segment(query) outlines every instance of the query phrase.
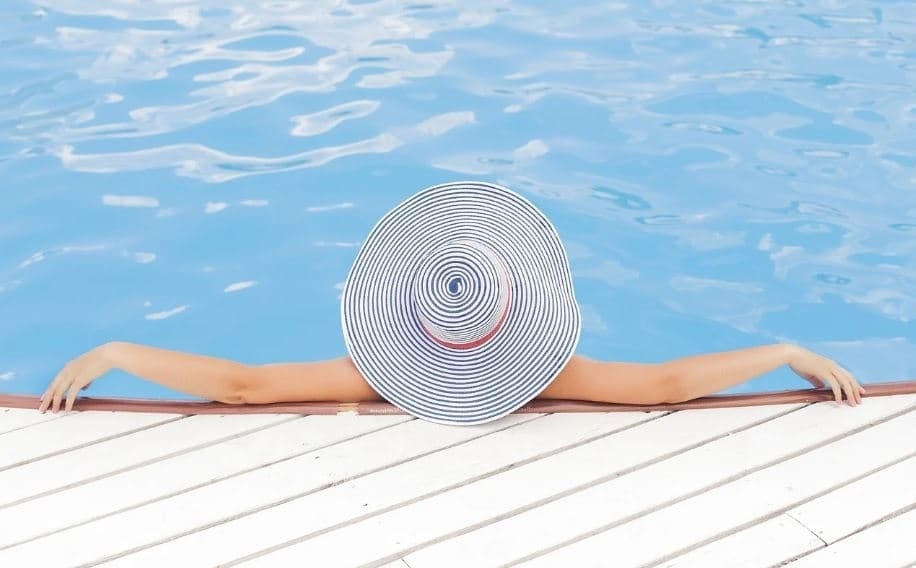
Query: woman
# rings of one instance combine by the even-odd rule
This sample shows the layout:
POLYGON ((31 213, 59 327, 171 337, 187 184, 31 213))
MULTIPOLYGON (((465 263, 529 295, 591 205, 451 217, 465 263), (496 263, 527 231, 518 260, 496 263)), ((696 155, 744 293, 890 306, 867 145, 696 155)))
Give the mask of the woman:
POLYGON ((533 204, 505 187, 479 182, 462 182, 435 186, 419 192, 385 215, 367 237, 348 275, 341 304, 342 323, 349 356, 328 361, 247 365, 231 361, 122 342, 105 343, 68 363, 41 396, 40 411, 72 410, 79 391, 112 369, 119 369, 162 385, 200 397, 229 404, 320 401, 351 402, 385 400, 418 417, 447 424, 475 424, 498 419, 537 397, 629 404, 679 403, 714 393, 785 365, 818 388, 829 385, 838 404, 843 398, 854 407, 866 392, 851 374, 834 361, 795 345, 779 344, 689 357, 658 364, 602 362, 574 354, 582 327, 566 253, 552 224, 533 204))

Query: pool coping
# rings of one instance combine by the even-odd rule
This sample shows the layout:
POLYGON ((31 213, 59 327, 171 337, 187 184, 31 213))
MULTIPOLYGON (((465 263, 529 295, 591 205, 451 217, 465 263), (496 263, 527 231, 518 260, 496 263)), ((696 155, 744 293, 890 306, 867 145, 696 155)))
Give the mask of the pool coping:
MULTIPOLYGON (((405 413, 390 403, 379 401, 353 402, 308 402, 234 405, 217 402, 115 398, 100 398, 84 397, 77 400, 74 410, 110 411, 185 414, 319 414, 323 415, 346 414, 384 415, 405 413)), ((708 396, 681 403, 650 405, 633 405, 557 399, 537 399, 518 409, 517 413, 597 412, 664 411, 820 402, 834 400, 834 395, 830 389, 797 389, 760 393, 708 396)), ((889 382, 864 384, 868 397, 916 394, 916 379, 889 382)), ((0 394, 0 408, 37 409, 39 402, 39 396, 0 394)))

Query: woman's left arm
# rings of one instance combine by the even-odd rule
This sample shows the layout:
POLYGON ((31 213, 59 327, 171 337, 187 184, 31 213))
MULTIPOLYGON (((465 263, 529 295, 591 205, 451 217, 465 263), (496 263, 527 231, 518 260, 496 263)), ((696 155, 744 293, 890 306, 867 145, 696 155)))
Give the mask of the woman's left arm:
POLYGON ((652 405, 684 402, 715 393, 747 381, 786 364, 797 374, 819 389, 829 385, 838 404, 844 397, 851 406, 860 403, 865 391, 852 374, 834 361, 799 346, 788 344, 775 344, 715 353, 696 355, 655 364, 608 362, 579 357, 574 357, 560 375, 541 395, 545 398, 572 399, 638 405, 652 405))

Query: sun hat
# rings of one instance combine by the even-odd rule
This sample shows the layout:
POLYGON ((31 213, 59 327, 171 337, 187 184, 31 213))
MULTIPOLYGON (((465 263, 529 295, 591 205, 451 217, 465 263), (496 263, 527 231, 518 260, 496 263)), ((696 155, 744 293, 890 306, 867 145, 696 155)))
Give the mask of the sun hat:
POLYGON ((523 196, 502 186, 480 182, 457 182, 428 187, 405 200, 378 220, 361 247, 347 277, 342 296, 341 315, 345 343, 356 368, 381 397, 411 415, 437 423, 459 425, 481 424, 504 417, 532 400, 552 382, 573 355, 580 335, 581 318, 575 296, 567 255, 556 229, 542 212, 523 196))

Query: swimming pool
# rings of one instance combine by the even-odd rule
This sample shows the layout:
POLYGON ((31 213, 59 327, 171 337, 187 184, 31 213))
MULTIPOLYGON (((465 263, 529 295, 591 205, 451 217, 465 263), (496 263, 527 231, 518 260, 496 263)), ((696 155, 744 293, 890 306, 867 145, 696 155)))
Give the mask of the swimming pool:
MULTIPOLYGON (((580 352, 605 359, 649 361, 775 341, 795 341, 840 360, 866 382, 913 378, 916 374, 916 17, 909 2, 798 2, 791 4, 732 1, 629 3, 476 2, 240 2, 97 2, 78 0, 12 1, 0 6, 0 315, 0 393, 38 394, 66 360, 109 339, 136 341, 257 363, 334 357, 343 354, 338 305, 341 286, 361 240, 378 217, 412 192, 436 183, 471 178, 501 183, 524 194, 550 215, 568 246, 584 320, 580 352)), ((112 373, 87 389, 91 396, 188 398, 121 373, 112 373)), ((807 386, 787 371, 778 371, 730 392, 758 392, 807 386)))

